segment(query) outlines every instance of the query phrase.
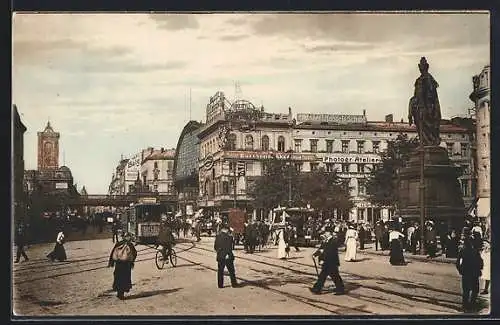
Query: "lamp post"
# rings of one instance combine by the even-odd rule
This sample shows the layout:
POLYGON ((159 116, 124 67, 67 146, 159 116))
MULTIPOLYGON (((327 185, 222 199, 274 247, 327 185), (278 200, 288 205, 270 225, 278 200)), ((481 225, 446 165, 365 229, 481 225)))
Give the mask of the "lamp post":
MULTIPOLYGON (((420 164, 420 177, 419 192, 420 214, 421 231, 420 235, 421 237, 421 241, 419 251, 420 255, 424 254, 425 229, 424 227, 425 223, 425 177, 424 173, 425 161, 425 151, 422 139, 422 127, 420 124, 419 131, 419 142, 420 164)), ((422 123, 422 116, 420 119, 420 123, 422 123)))
POLYGON ((287 159, 288 161, 288 206, 291 207, 292 207, 292 181, 291 183, 292 177, 292 152, 293 151, 289 150, 287 159))
POLYGON ((233 208, 236 208, 237 204, 237 173, 236 168, 237 170, 237 163, 235 162, 231 162, 235 164, 233 165, 234 183, 234 191, 233 204, 233 208))

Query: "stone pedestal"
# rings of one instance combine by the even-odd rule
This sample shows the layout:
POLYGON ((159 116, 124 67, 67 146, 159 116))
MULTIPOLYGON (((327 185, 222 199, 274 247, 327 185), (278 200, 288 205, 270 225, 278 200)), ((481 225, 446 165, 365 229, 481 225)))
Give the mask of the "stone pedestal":
MULTIPOLYGON (((450 161, 446 149, 441 147, 434 146, 424 147, 425 211, 425 216, 426 220, 444 221, 451 226, 459 227, 463 224, 466 213, 461 190, 458 178, 460 175, 460 168, 453 165, 450 161)), ((398 174, 399 202, 399 213, 402 218, 420 221, 420 151, 416 150, 410 157, 407 167, 401 169, 398 174)))

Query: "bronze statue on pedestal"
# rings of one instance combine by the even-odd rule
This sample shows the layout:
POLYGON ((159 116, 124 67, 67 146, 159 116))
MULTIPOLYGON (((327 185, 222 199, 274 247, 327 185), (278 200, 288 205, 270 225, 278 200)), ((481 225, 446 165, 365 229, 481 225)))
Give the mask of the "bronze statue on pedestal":
POLYGON ((431 74, 428 71, 429 65, 425 57, 422 57, 418 65, 421 75, 416 79, 415 84, 414 96, 410 99, 409 106, 409 124, 411 125, 415 123, 421 144, 424 146, 439 146, 440 142, 440 125, 441 117, 440 106, 437 91, 438 84, 431 74))

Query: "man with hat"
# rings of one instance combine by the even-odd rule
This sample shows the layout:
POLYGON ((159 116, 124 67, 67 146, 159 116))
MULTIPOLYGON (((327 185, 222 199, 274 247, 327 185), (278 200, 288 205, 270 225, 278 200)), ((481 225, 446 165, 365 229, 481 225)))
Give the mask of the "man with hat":
POLYGON ((344 284, 339 273, 339 268, 340 264, 338 252, 338 241, 336 233, 326 232, 322 236, 323 241, 320 248, 313 254, 313 258, 316 257, 323 261, 321 271, 316 282, 310 291, 315 294, 320 294, 325 282, 327 275, 331 277, 335 284, 335 295, 340 295, 344 294, 344 284))
POLYGON ((232 288, 237 286, 237 282, 235 274, 233 247, 233 239, 229 233, 229 228, 226 222, 222 222, 219 233, 216 236, 214 245, 214 249, 216 252, 216 259, 218 263, 217 280, 218 288, 223 288, 224 272, 224 268, 227 267, 230 276, 232 288))
POLYGON ((167 256, 169 256, 173 245, 175 244, 175 240, 173 235, 171 226, 168 221, 168 218, 166 214, 162 214, 160 228, 158 238, 158 242, 157 244, 162 246, 162 254, 163 258, 167 261, 167 256))

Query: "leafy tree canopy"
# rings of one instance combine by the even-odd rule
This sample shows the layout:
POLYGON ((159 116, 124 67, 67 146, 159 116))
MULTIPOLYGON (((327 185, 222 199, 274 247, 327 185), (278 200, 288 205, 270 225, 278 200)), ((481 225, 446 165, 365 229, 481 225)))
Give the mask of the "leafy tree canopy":
POLYGON ((389 141, 387 149, 381 154, 381 163, 377 168, 373 168, 366 185, 367 193, 371 202, 379 206, 395 206, 398 200, 397 183, 396 175, 399 168, 405 167, 409 159, 411 153, 415 151, 419 145, 418 138, 409 138, 407 134, 400 133, 395 140, 389 141))
POLYGON ((322 168, 312 172, 302 173, 298 172, 294 165, 289 162, 276 159, 271 159, 264 163, 265 167, 264 175, 257 180, 252 190, 252 196, 254 197, 256 206, 267 209, 271 209, 277 207, 278 205, 285 206, 290 203, 293 206, 305 206, 309 204, 316 209, 324 211, 331 211, 336 208, 343 209, 350 209, 353 205, 349 195, 349 190, 345 185, 344 180, 340 179, 335 172, 327 172, 322 168), (291 186, 291 202, 289 202, 289 196, 291 186))

